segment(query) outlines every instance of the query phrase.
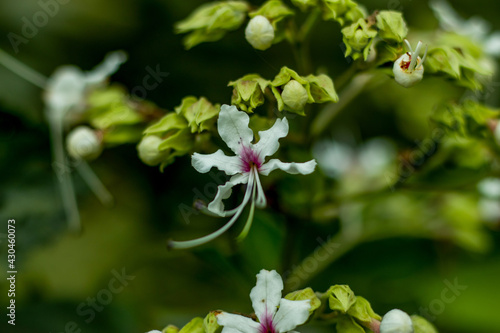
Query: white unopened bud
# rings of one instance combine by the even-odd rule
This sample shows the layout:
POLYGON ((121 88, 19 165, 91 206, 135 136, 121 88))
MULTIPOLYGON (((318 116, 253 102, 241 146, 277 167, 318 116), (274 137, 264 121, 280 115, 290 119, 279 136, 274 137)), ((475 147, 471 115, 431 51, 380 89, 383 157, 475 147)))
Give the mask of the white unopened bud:
POLYGON ((102 141, 101 137, 97 133, 97 132, 86 126, 79 126, 72 130, 68 135, 66 139, 66 146, 68 153, 71 157, 79 159, 90 160, 94 159, 98 157, 102 151, 102 141))
POLYGON ((265 50, 269 48, 272 44, 275 36, 274 29, 269 20, 265 17, 261 15, 258 15, 250 20, 245 30, 245 36, 248 42, 256 49, 261 50, 265 50))
POLYGON ((419 41, 414 52, 409 43, 405 38, 405 42, 409 50, 408 52, 404 54, 394 62, 393 71, 395 78, 396 82, 402 86, 407 88, 412 86, 422 80, 424 72, 424 68, 423 63, 425 60, 427 53, 427 46, 422 60, 419 56, 420 50, 423 44, 419 41))
POLYGON ((302 111, 304 108, 308 100, 308 95, 307 91, 298 81, 294 80, 290 80, 284 87, 281 95, 283 99, 284 104, 294 111, 302 111))
POLYGON ((159 147, 163 140, 157 136, 151 135, 143 138, 137 147, 139 157, 146 165, 153 166, 159 164, 164 158, 166 154, 160 151, 159 147))
POLYGON ((412 321, 408 314, 398 309, 393 309, 385 314, 381 322, 380 327, 380 333, 413 333, 414 331, 412 321))

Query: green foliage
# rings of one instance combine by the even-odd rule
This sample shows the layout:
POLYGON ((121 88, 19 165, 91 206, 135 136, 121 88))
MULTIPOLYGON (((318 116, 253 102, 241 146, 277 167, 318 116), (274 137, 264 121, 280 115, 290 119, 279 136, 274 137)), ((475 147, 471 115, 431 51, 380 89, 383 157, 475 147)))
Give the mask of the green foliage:
POLYGON ((346 46, 345 57, 351 56, 355 60, 362 56, 365 61, 367 60, 370 50, 372 44, 374 39, 377 35, 377 30, 373 28, 371 24, 364 19, 360 18, 354 23, 346 27, 341 30, 343 37, 343 41, 346 46))
POLYGON ((390 42, 402 43, 408 33, 408 29, 401 12, 382 10, 376 16, 376 25, 379 30, 378 35, 384 40, 390 42))
POLYGON ((249 74, 235 81, 231 81, 228 85, 233 87, 233 94, 231 100, 231 104, 236 106, 240 109, 249 112, 253 112, 254 109, 264 103, 264 94, 265 90, 269 84, 269 81, 264 79, 257 74, 249 74))
POLYGON ((345 26, 366 17, 366 10, 356 2, 352 0, 320 0, 322 5, 323 17, 324 20, 334 20, 338 22, 341 26, 345 26))

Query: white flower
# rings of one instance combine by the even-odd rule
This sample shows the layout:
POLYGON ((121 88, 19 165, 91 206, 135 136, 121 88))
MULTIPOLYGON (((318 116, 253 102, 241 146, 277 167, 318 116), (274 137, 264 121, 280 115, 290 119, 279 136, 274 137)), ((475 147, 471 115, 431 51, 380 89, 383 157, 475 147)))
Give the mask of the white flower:
POLYGON ((480 43, 486 53, 495 57, 500 57, 500 31, 496 31, 488 35, 491 28, 489 23, 485 20, 479 17, 473 17, 467 20, 463 19, 446 0, 433 0, 429 4, 440 24, 440 27, 444 30, 453 32, 468 37, 472 40, 480 43))
POLYGON ((89 72, 84 72, 76 66, 65 66, 59 67, 49 79, 44 97, 47 107, 47 117, 61 119, 70 111, 81 111, 85 104, 86 93, 89 88, 104 83, 109 76, 118 70, 120 65, 126 61, 126 54, 120 50, 107 55, 102 63, 89 72))
MULTIPOLYGON (((286 136, 289 130, 287 118, 277 119, 273 126, 268 130, 259 132, 260 141, 252 145, 253 131, 248 127, 250 118, 247 113, 240 111, 234 106, 222 105, 218 120, 218 131, 221 137, 236 156, 226 156, 221 149, 212 154, 204 154, 194 153, 192 157, 192 165, 199 173, 208 173, 211 168, 215 167, 231 176, 230 180, 219 187, 215 198, 208 206, 208 211, 219 216, 233 216, 229 222, 217 231, 204 237, 189 241, 178 242, 172 241, 168 244, 172 248, 186 248, 203 244, 214 239, 231 227, 238 218, 247 204, 251 201, 251 209, 250 216, 253 216, 254 205, 261 209, 267 205, 266 200, 258 174, 267 176, 272 171, 280 169, 291 174, 309 174, 314 171, 316 164, 315 159, 302 163, 285 163, 273 158, 266 163, 265 158, 274 154, 279 148, 278 140, 286 136), (230 197, 233 186, 239 184, 248 184, 244 198, 242 203, 234 209, 225 211, 222 200, 230 197)), ((253 219, 249 218, 239 238, 245 237, 251 225, 253 219)))
POLYGON ((275 35, 274 29, 272 25, 267 18, 261 15, 258 15, 250 20, 245 30, 245 36, 247 40, 255 49, 262 50, 266 50, 272 45, 275 35))
POLYGON ((425 60, 427 53, 427 46, 422 60, 419 56, 420 51, 423 43, 419 41, 415 50, 413 50, 409 42, 405 38, 405 42, 409 51, 403 55, 394 62, 393 71, 395 78, 396 82, 402 86, 407 88, 412 86, 422 80, 424 72, 423 64, 425 60))
POLYGON ((393 309, 384 315, 380 325, 380 333, 413 333, 414 331, 412 322, 410 316, 404 312, 398 309, 393 309))
POLYGON ((283 287, 283 282, 279 274, 275 271, 262 270, 257 276, 257 282, 255 287, 251 290, 250 297, 252 301, 252 305, 259 322, 243 316, 224 312, 217 314, 217 320, 219 325, 223 326, 222 333, 282 333, 291 331, 297 326, 306 322, 309 316, 310 304, 310 300, 293 301, 281 298, 281 294, 283 287))
POLYGON ((90 128, 86 126, 78 126, 69 133, 66 140, 66 145, 69 155, 76 159, 80 159, 89 160, 96 158, 102 151, 102 139, 95 131, 90 128))

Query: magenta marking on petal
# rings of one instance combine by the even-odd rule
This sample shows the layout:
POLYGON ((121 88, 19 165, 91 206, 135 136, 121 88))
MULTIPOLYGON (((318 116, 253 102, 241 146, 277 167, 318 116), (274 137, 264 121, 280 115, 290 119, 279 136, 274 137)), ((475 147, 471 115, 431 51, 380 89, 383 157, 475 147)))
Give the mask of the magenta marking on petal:
POLYGON ((253 166, 256 166, 258 171, 259 170, 263 163, 261 162, 263 162, 258 154, 253 150, 249 147, 242 146, 242 148, 240 154, 240 159, 242 163, 241 168, 242 166, 242 172, 250 172, 253 166))
POLYGON ((277 333, 273 323, 272 316, 266 311, 266 313, 262 319, 259 329, 259 333, 277 333))

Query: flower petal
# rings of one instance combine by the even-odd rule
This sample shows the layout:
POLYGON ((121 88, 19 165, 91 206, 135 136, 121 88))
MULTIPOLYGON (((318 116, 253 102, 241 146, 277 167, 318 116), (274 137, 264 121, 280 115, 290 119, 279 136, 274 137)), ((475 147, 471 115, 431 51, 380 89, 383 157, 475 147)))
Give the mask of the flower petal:
POLYGON ((306 322, 309 317, 310 304, 310 300, 293 301, 285 299, 281 299, 280 306, 278 311, 273 319, 273 323, 277 332, 289 332, 297 326, 302 324, 306 322))
POLYGON ((239 155, 242 146, 250 146, 251 142, 253 139, 253 132, 249 127, 249 117, 247 113, 242 111, 238 111, 236 106, 222 105, 218 120, 218 131, 222 139, 225 141, 229 148, 239 155))
POLYGON ((264 323, 268 317, 272 317, 275 313, 280 302, 281 296, 281 292, 283 288, 283 282, 281 277, 275 270, 269 271, 262 269, 257 276, 257 282, 255 287, 251 290, 250 297, 252 301, 252 305, 255 312, 261 323, 264 323))
POLYGON ((217 315, 216 314, 218 324, 223 326, 223 333, 236 333, 233 331, 244 333, 259 333, 260 324, 256 322, 249 318, 239 315, 223 312, 217 315))
POLYGON ((309 174, 313 172, 317 163, 314 159, 307 162, 301 163, 294 163, 296 162, 289 163, 285 163, 280 161, 276 159, 272 159, 262 166, 259 170, 260 174, 267 176, 271 172, 277 169, 280 169, 291 174, 299 174, 299 173, 304 175, 309 174))
POLYGON ((228 214, 224 210, 224 205, 222 200, 229 198, 232 192, 232 187, 238 184, 243 184, 248 182, 249 177, 248 173, 244 174, 238 174, 234 176, 228 181, 223 185, 218 186, 218 191, 214 199, 208 206, 209 211, 216 214, 220 216, 227 216, 228 214))
POLYGON ((102 63, 98 65, 93 69, 87 73, 86 78, 86 82, 89 84, 99 84, 103 82, 110 76, 116 72, 119 68, 127 59, 127 55, 122 51, 116 51, 108 54, 106 56, 102 63))
POLYGON ((203 173, 207 173, 213 166, 224 172, 228 175, 233 175, 239 173, 241 169, 241 163, 240 159, 236 156, 227 156, 221 151, 223 150, 219 150, 214 153, 210 154, 204 154, 194 153, 192 156, 192 165, 198 172, 203 173))
POLYGON ((269 129, 265 131, 259 131, 259 135, 260 139, 254 146, 254 150, 257 151, 261 159, 264 160, 265 157, 273 155, 278 150, 279 146, 279 139, 287 136, 289 129, 288 120, 285 118, 281 119, 277 119, 273 126, 269 129))

